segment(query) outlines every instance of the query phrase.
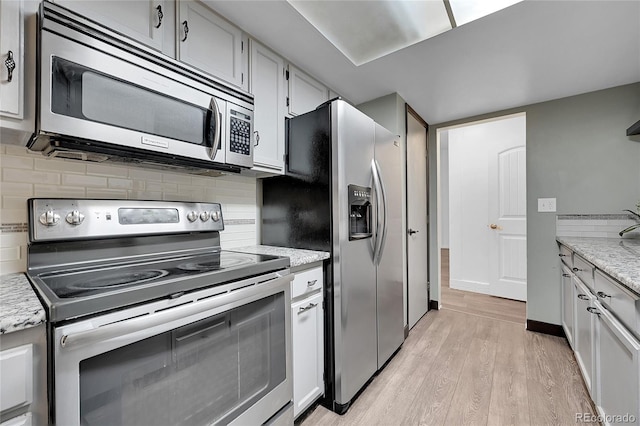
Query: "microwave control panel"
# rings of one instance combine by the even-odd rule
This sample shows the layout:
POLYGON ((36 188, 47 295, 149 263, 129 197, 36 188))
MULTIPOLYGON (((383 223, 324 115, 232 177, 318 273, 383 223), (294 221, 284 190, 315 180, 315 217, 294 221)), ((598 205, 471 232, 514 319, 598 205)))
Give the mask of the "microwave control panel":
POLYGON ((234 110, 230 110, 230 134, 229 147, 231 152, 249 156, 251 152, 251 118, 250 116, 234 110))

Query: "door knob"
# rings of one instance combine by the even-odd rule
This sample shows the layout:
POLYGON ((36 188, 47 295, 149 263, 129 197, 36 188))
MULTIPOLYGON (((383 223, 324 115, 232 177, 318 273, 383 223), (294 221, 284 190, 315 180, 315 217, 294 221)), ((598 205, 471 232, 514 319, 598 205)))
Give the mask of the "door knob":
POLYGON ((414 230, 410 228, 409 230, 408 228, 408 234, 411 235, 412 235, 419 232, 418 230, 414 230))
POLYGON ((489 227, 490 229, 495 230, 502 230, 502 227, 496 224, 490 224, 489 227))

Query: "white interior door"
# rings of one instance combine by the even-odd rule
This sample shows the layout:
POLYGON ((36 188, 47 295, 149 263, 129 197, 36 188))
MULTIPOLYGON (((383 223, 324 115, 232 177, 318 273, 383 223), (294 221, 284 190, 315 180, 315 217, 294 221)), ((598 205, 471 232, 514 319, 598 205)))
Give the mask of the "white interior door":
POLYGON ((428 263, 428 231, 427 178, 428 174, 427 149, 427 130, 422 122, 411 114, 407 112, 407 248, 408 288, 407 293, 408 325, 411 329, 428 310, 428 282, 429 278, 428 263))
POLYGON ((450 251, 450 287, 519 300, 526 300, 526 160, 525 156, 526 118, 523 114, 512 116, 448 130, 449 143, 450 251))

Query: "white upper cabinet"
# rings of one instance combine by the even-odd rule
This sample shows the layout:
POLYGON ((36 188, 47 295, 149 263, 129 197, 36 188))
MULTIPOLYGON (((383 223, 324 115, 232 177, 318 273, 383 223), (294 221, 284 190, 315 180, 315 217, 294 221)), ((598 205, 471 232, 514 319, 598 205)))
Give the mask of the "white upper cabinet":
POLYGON ((299 115, 313 110, 321 104, 325 102, 329 99, 329 92, 328 88, 318 81, 289 63, 288 70, 289 70, 288 79, 288 90, 289 94, 288 103, 288 113, 291 115, 299 115))
POLYGON ((245 77, 247 64, 246 38, 242 31, 218 15, 211 9, 201 2, 196 0, 179 0, 178 5, 177 35, 178 39, 178 59, 248 91, 248 78, 245 77))
POLYGON ((284 173, 284 132, 285 110, 285 94, 284 59, 255 40, 250 40, 250 81, 249 90, 254 96, 254 159, 255 169, 276 173, 284 173))
POLYGON ((56 3, 75 11, 108 27, 162 52, 174 57, 175 4, 172 0, 129 0, 125 2, 109 0, 56 0, 56 3))
POLYGON ((22 1, 1 1, 0 6, 0 58, 1 62, 0 83, 0 115, 19 119, 23 118, 24 90, 24 35, 23 5, 22 1))

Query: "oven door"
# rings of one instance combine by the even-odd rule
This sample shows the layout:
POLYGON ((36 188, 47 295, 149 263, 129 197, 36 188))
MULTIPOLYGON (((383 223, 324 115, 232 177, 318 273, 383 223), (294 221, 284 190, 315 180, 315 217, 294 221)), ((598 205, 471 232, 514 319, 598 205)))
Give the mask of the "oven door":
MULTIPOLYGON (((108 148, 120 148, 125 152, 153 152, 166 156, 178 156, 210 162, 226 163, 224 142, 227 101, 195 88, 180 75, 151 64, 124 51, 115 49, 98 40, 87 37, 83 44, 48 31, 42 30, 40 46, 40 73, 38 134, 55 138, 92 141, 109 144, 108 148)), ((46 141, 34 143, 33 150, 45 149, 46 141)))
POLYGON ((286 276, 275 273, 144 305, 54 328, 54 423, 61 425, 169 424, 192 425, 219 424, 264 424, 292 400, 290 313, 290 283, 293 276, 287 272, 286 276))

